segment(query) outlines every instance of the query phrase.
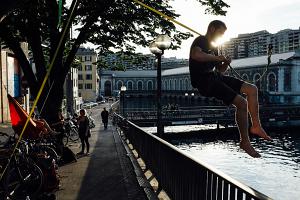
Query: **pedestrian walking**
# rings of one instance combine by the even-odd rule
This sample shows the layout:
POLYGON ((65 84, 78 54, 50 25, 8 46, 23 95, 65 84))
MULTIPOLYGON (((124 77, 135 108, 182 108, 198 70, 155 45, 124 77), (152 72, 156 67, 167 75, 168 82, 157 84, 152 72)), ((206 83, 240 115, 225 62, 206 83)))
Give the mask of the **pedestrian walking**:
POLYGON ((85 146, 86 144, 87 152, 86 154, 89 155, 89 147, 90 147, 88 139, 91 136, 89 126, 89 120, 87 116, 86 115, 86 111, 83 109, 80 110, 80 115, 78 119, 78 123, 79 127, 78 131, 80 140, 81 140, 82 148, 81 152, 77 153, 80 155, 84 154, 85 146))
POLYGON ((105 107, 104 107, 102 112, 101 113, 102 121, 104 125, 104 130, 108 129, 107 128, 108 122, 108 116, 109 114, 105 107))

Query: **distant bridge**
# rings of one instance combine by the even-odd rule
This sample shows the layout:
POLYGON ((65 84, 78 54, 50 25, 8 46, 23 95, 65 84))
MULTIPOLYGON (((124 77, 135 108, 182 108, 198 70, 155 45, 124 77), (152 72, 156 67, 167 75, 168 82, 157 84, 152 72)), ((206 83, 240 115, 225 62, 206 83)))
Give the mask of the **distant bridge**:
MULTIPOLYGON (((220 124, 226 126, 235 124, 235 107, 217 106, 202 106, 200 107, 195 107, 195 109, 190 108, 186 108, 175 110, 162 110, 163 120, 164 125, 173 125, 196 124, 220 124)), ((260 107, 260 112, 261 120, 264 125, 270 125, 273 123, 284 123, 288 124, 292 122, 299 121, 300 123, 300 105, 294 106, 296 105, 274 106, 266 106, 260 107)), ((157 115, 156 110, 150 110, 140 109, 125 109, 125 113, 124 116, 129 120, 137 124, 146 126, 155 124, 157 115)))

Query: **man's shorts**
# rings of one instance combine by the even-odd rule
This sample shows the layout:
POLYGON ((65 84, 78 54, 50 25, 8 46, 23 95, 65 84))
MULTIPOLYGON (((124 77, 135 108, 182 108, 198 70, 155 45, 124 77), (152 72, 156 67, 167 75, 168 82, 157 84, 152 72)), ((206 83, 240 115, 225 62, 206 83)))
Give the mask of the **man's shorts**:
POLYGON ((214 97, 218 99, 223 101, 226 105, 230 105, 238 94, 240 94, 240 90, 244 82, 241 80, 234 77, 226 76, 222 75, 221 73, 215 72, 210 72, 199 76, 198 85, 197 83, 197 88, 200 94, 207 97, 214 97))

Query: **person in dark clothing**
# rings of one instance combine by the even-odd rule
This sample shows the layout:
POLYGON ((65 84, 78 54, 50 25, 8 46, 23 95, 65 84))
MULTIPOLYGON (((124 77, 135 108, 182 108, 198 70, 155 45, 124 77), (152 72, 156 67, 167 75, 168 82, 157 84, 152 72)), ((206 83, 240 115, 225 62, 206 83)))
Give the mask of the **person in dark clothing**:
POLYGON ((60 152, 58 153, 62 153, 64 144, 63 143, 64 131, 65 133, 64 124, 64 118, 62 112, 62 111, 60 108, 58 111, 58 118, 56 122, 50 125, 52 126, 55 131, 59 132, 58 136, 57 134, 56 136, 58 143, 59 146, 58 147, 60 152))
POLYGON ((105 107, 104 107, 102 112, 101 113, 102 122, 104 123, 104 128, 106 131, 108 123, 108 118, 109 114, 105 107))
POLYGON ((197 37, 191 45, 189 61, 189 67, 192 87, 197 88, 201 95, 209 97, 214 97, 222 101, 228 105, 233 104, 236 108, 236 121, 240 134, 240 147, 252 157, 260 157, 260 154, 254 149, 250 143, 248 129, 248 110, 250 114, 252 122, 252 127, 250 128, 250 132, 259 136, 267 140, 271 140, 262 127, 260 122, 258 106, 258 91, 256 86, 236 78, 224 75, 231 61, 231 59, 222 55, 218 55, 217 49, 213 47, 211 43, 215 41, 224 34, 227 28, 224 22, 218 20, 214 20, 209 24, 206 35, 197 37), (242 94, 246 95, 245 99, 242 94))
POLYGON ((86 154, 89 155, 89 147, 90 147, 88 139, 91 136, 89 126, 89 120, 87 116, 86 115, 86 111, 83 109, 80 110, 80 115, 78 119, 78 123, 79 127, 78 131, 80 140, 81 140, 82 148, 81 152, 77 153, 80 155, 84 154, 85 146, 86 144, 87 152, 86 154))

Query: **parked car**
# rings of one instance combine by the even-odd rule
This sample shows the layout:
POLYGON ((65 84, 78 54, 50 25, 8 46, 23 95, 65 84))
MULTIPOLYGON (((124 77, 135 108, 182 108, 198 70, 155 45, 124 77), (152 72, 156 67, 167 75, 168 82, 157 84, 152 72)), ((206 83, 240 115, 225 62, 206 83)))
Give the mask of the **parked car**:
POLYGON ((104 96, 100 95, 99 95, 96 100, 98 102, 105 101, 105 100, 104 96))

